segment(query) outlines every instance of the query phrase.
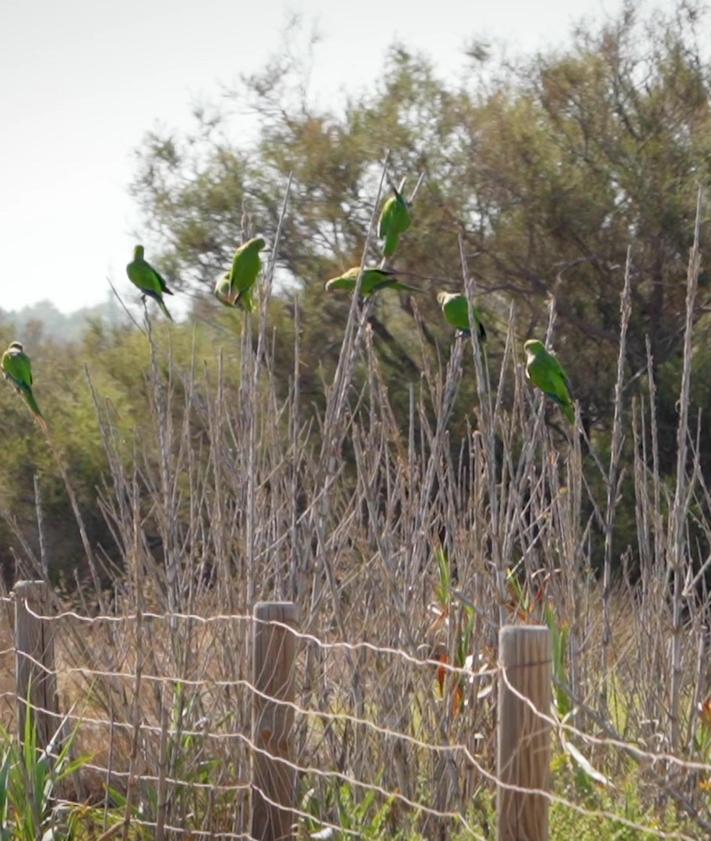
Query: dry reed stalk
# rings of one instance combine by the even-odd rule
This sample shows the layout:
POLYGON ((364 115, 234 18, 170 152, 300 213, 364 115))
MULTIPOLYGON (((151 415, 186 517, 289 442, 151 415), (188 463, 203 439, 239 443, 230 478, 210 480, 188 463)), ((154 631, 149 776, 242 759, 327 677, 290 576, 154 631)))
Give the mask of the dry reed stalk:
POLYGON ((687 561, 685 547, 685 521, 692 487, 687 476, 687 439, 689 416, 690 388, 692 364, 694 312, 700 266, 700 231, 703 203, 703 195, 700 187, 698 192, 693 244, 690 253, 687 277, 686 312, 683 352, 683 362, 679 401, 679 416, 677 429, 676 480, 673 505, 671 509, 667 549, 668 567, 672 575, 672 619, 670 659, 671 680, 669 690, 669 705, 670 743, 673 751, 679 747, 681 732, 680 710, 683 674, 683 648, 682 639, 683 623, 684 583, 687 561))
POLYGON ((620 468, 620 461, 624 437, 622 429, 624 376, 627 346, 626 338, 631 314, 631 249, 628 247, 625 265, 623 289, 621 294, 620 313, 620 337, 614 397, 613 421, 611 436, 609 466, 606 480, 607 492, 605 515, 603 573, 603 593, 602 682, 602 706, 606 705, 610 649, 612 641, 612 629, 610 615, 610 601, 612 582, 612 556, 615 516, 623 473, 620 468))

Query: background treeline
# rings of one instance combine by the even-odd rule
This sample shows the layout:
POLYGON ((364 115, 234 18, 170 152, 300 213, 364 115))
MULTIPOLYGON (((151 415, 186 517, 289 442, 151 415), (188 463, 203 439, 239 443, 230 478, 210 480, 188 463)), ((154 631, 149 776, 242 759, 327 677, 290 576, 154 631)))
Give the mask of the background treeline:
MULTIPOLYGON (((220 365, 225 377, 225 401, 239 411, 238 359, 244 315, 223 310, 210 293, 243 236, 260 232, 272 243, 289 173, 293 180, 268 315, 273 343, 273 374, 286 396, 294 378, 295 308, 298 315, 301 366, 297 374, 305 411, 313 412, 314 447, 318 447, 318 420, 338 357, 350 296, 324 293, 324 280, 360 261, 386 150, 393 179, 425 177, 393 266, 424 294, 382 294, 370 323, 396 417, 406 426, 411 387, 417 388, 425 367, 447 359, 452 338, 434 299, 437 289, 461 290, 460 236, 487 326, 489 367, 495 379, 510 317, 519 340, 544 335, 551 295, 558 311, 554 345, 569 374, 585 426, 598 453, 607 452, 619 339, 619 305, 627 248, 631 246, 632 317, 629 330, 625 406, 646 389, 647 341, 655 375, 662 475, 672 474, 684 317, 685 279, 698 187, 711 183, 711 68, 702 51, 707 22, 694 7, 682 3, 671 15, 637 16, 630 2, 616 20, 573 33, 569 47, 512 62, 479 43, 471 43, 468 69, 458 80, 441 80, 426 58, 397 45, 383 58, 378 87, 328 111, 314 105, 307 94, 308 56, 284 50, 217 107, 196 110, 193 132, 150 134, 138 153, 133 192, 145 215, 145 243, 161 243, 162 256, 147 252, 178 292, 193 296, 188 322, 170 328, 154 316, 153 333, 165 374, 197 365, 208 382, 220 365), (247 108, 256 113, 258 132, 250 142, 239 138, 229 114, 247 108)), ((0 321, 0 344, 20 337, 32 359, 37 394, 78 493, 91 536, 109 561, 118 556, 100 505, 106 458, 95 405, 118 431, 129 458, 143 429, 155 423, 155 383, 149 380, 150 347, 138 329, 95 320, 80 339, 64 344, 31 327, 22 334, 0 321)), ((0 458, 0 561, 7 578, 13 577, 17 557, 30 550, 38 554, 37 486, 52 576, 73 576, 83 552, 63 486, 46 445, 10 387, 0 389, 3 446, 0 458)), ((692 386, 692 412, 708 415, 711 369, 706 310, 710 275, 702 271, 692 386)), ((453 451, 477 418, 473 365, 469 359, 450 426, 453 451)), ((616 549, 635 548, 633 504, 616 522, 616 549)), ((711 438, 703 422, 699 432, 701 469, 708 473, 711 438)))

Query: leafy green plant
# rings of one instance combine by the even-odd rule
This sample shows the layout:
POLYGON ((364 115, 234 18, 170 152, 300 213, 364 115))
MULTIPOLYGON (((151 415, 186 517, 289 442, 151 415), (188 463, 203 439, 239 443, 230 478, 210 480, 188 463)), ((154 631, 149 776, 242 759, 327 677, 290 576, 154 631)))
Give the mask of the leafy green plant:
POLYGON ((553 676, 554 682, 554 698, 558 713, 562 718, 571 712, 573 705, 568 689, 567 666, 567 660, 569 629, 560 623, 552 606, 547 605, 544 612, 545 621, 551 632, 553 676))
POLYGON ((49 745, 43 749, 38 742, 37 730, 32 712, 28 707, 21 745, 6 730, 0 730, 0 840, 31 841, 46 837, 56 841, 70 841, 74 836, 78 809, 60 807, 55 800, 62 783, 69 778, 87 762, 87 757, 71 758, 73 734, 64 738, 64 721, 60 725, 49 745))
MULTIPOLYGON (((109 786, 108 789, 109 801, 111 805, 111 814, 117 816, 111 823, 124 822, 127 811, 129 816, 129 825, 131 828, 130 838, 134 841, 148 841, 149 835, 148 831, 138 824, 132 821, 133 818, 143 818, 144 812, 141 804, 128 806, 126 797, 124 793, 113 787, 109 786)), ((152 803, 155 804, 155 792, 153 791, 150 798, 152 803)))
POLYGON ((573 838, 583 841, 651 841, 659 836, 659 832, 691 831, 671 808, 657 812, 653 808, 645 806, 636 781, 632 778, 620 791, 613 794, 606 790, 591 793, 586 797, 578 796, 577 805, 590 810, 591 814, 584 814, 558 803, 552 805, 550 815, 550 836, 553 841, 562 841, 573 838), (626 821, 603 818, 593 812, 598 810, 616 813, 626 821), (648 832, 636 827, 649 827, 648 832))
POLYGON ((312 820, 305 820, 306 838, 327 838, 334 841, 340 837, 351 837, 355 831, 363 841, 384 841, 384 839, 403 839, 414 837, 394 829, 392 821, 394 798, 389 798, 384 802, 380 801, 377 792, 368 789, 361 797, 360 791, 356 792, 350 784, 335 781, 320 792, 313 788, 309 789, 303 797, 301 808, 313 816, 312 820), (328 827, 324 828, 323 822, 339 826, 345 831, 340 833, 328 827))

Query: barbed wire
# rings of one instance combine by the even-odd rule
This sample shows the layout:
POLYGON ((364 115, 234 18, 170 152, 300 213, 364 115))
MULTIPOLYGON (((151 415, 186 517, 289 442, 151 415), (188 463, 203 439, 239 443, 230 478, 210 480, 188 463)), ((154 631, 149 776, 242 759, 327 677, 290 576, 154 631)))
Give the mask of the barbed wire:
MULTIPOLYGON (((418 668, 424 667, 466 676, 468 681, 496 677, 536 716, 556 731, 571 734, 588 744, 619 750, 651 764, 668 763, 690 772, 711 773, 711 764, 685 759, 668 753, 647 751, 632 743, 616 738, 588 733, 537 708, 532 701, 512 685, 502 664, 476 671, 470 668, 452 666, 439 660, 415 657, 400 649, 364 641, 354 643, 324 641, 312 634, 300 632, 287 623, 241 614, 219 614, 212 616, 182 613, 139 613, 122 616, 84 616, 72 610, 48 616, 37 613, 24 603, 29 614, 41 621, 75 620, 87 623, 134 621, 139 618, 165 621, 174 618, 205 624, 232 621, 252 622, 277 627, 323 650, 366 650, 378 655, 387 655, 418 668)), ((520 786, 501 779, 481 762, 466 744, 431 742, 351 713, 312 709, 290 700, 275 697, 255 686, 248 679, 199 678, 144 673, 140 670, 141 680, 162 685, 219 688, 241 688, 264 701, 290 710, 297 715, 316 718, 324 722, 342 722, 367 729, 378 737, 402 741, 418 749, 451 756, 461 755, 482 778, 499 789, 542 797, 548 802, 590 818, 607 820, 656 838, 697 841, 683 830, 668 831, 640 823, 614 811, 583 806, 545 789, 520 786)), ((416 813, 458 824, 474 838, 484 840, 460 811, 436 808, 409 797, 398 789, 390 789, 341 770, 329 770, 309 764, 303 764, 273 753, 258 744, 244 731, 211 731, 207 725, 195 728, 96 717, 72 712, 63 714, 19 697, 15 691, 0 692, 0 698, 12 698, 19 704, 51 718, 75 724, 77 728, 91 727, 154 734, 162 737, 188 737, 218 741, 238 741, 250 752, 300 775, 334 780, 401 804, 416 813)), ((210 783, 161 774, 137 774, 90 762, 82 762, 82 767, 108 777, 225 793, 244 792, 257 789, 253 782, 210 783)), ((137 672, 93 668, 75 665, 48 666, 29 653, 9 647, 0 650, 0 656, 13 654, 28 661, 45 674, 62 677, 79 674, 85 677, 137 681, 137 672)), ((323 821, 306 811, 274 802, 260 790, 265 802, 322 826, 347 835, 359 834, 323 821)), ((163 826, 164 831, 214 837, 214 833, 163 826)), ((221 833, 221 837, 250 839, 246 833, 221 833)), ((131 817, 131 821, 156 829, 157 823, 131 817)), ((1 601, 13 601, 6 596, 1 601)))
POLYGON ((68 618, 90 624, 105 622, 119 623, 128 621, 145 620, 171 621, 171 619, 194 622, 206 625, 220 622, 239 621, 280 628, 293 635, 296 639, 312 643, 322 650, 346 650, 354 653, 364 649, 376 654, 395 656, 415 666, 441 669, 448 673, 480 677, 497 674, 495 666, 487 670, 479 670, 475 672, 468 668, 455 665, 431 658, 419 658, 403 650, 389 646, 380 646, 368 641, 359 641, 354 643, 342 641, 324 641, 312 634, 299 631, 290 625, 276 620, 263 620, 249 614, 217 614, 205 617, 198 614, 166 612, 162 613, 144 612, 127 614, 118 617, 105 614, 88 616, 69 610, 50 615, 35 612, 25 601, 24 607, 31 616, 39 620, 53 622, 68 618))
MULTIPOLYGON (((388 799, 395 799, 412 809, 439 818, 458 820, 467 831, 471 832, 473 837, 486 841, 485 837, 477 835, 464 817, 459 812, 441 811, 421 803, 414 801, 397 791, 390 791, 376 784, 363 781, 341 771, 326 771, 314 766, 301 765, 281 756, 272 753, 258 745, 242 731, 236 731, 229 733, 213 733, 205 729, 193 730, 186 728, 167 728, 142 722, 133 723, 90 718, 67 713, 62 714, 27 701, 22 701, 28 708, 52 718, 100 726, 175 736, 191 736, 221 741, 230 739, 240 741, 253 752, 275 763, 284 765, 294 772, 325 778, 337 778, 348 784, 374 792, 388 799)), ((542 791, 512 788, 523 793, 545 793, 542 791)), ((135 775, 133 779, 140 779, 140 775, 135 775)), ((501 784, 508 788, 508 784, 501 784)))
MULTIPOLYGON (((147 674, 141 671, 141 679, 148 682, 212 688, 242 688, 271 703, 293 710, 296 714, 320 718, 329 721, 343 721, 368 728, 380 735, 405 741, 416 747, 436 752, 469 752, 469 747, 459 744, 440 744, 428 742, 349 713, 333 713, 326 711, 306 708, 293 701, 275 697, 261 690, 245 678, 229 680, 216 678, 193 679, 173 676, 147 674)), ((483 673, 465 672, 470 678, 500 674, 508 689, 529 707, 534 714, 558 731, 563 730, 578 737, 587 743, 603 747, 614 747, 632 754, 640 761, 648 761, 653 765, 660 762, 668 762, 689 771, 698 771, 711 774, 711 764, 680 758, 670 753, 647 751, 632 743, 606 736, 596 736, 585 732, 568 723, 542 712, 525 696, 520 693, 509 681, 504 667, 500 665, 497 669, 487 671, 483 673)), ((26 652, 18 652, 20 656, 28 660, 43 672, 57 676, 75 674, 136 681, 136 673, 94 669, 80 666, 76 667, 50 668, 26 652)), ((89 724, 108 723, 108 721, 81 719, 89 724)), ((228 737, 231 734, 209 734, 209 738, 228 737)), ((0 693, 0 698, 5 696, 16 697, 14 693, 0 693)), ((184 729, 175 731, 185 733, 184 729)))
MULTIPOLYGON (((367 728, 380 735, 405 741, 419 748, 442 753, 450 753, 468 749, 465 745, 453 744, 441 744, 426 742, 401 731, 394 730, 371 720, 347 713, 334 713, 322 710, 306 708, 293 701, 275 697, 261 690, 245 679, 228 680, 214 679, 190 679, 171 676, 161 676, 148 674, 141 672, 142 681, 198 687, 241 687, 268 702, 293 710, 296 714, 306 717, 313 717, 333 722, 342 721, 367 728)), ((107 678, 117 678, 135 681, 135 672, 120 672, 90 669, 86 667, 68 667, 51 669, 28 653, 22 651, 21 655, 47 674, 58 676, 76 673, 107 678)), ((186 733, 184 729, 176 729, 175 732, 186 733)), ((111 722, 103 720, 104 725, 111 722)), ((79 717, 83 721, 87 721, 83 717, 79 717)))
MULTIPOLYGON (((318 817, 295 807, 289 807, 275 801, 271 798, 257 784, 251 784, 250 788, 259 794, 262 799, 270 805, 301 818, 304 818, 326 829, 330 829, 341 834, 360 839, 363 836, 361 832, 348 829, 318 817)), ((164 830, 171 832, 193 836, 215 838, 216 832, 176 827, 166 823, 162 824, 164 830)), ((236 833, 220 830, 219 838, 236 839, 243 839, 247 841, 260 841, 247 832, 236 833)), ((130 816, 128 823, 153 829, 159 828, 158 822, 130 816)), ((65 799, 57 799, 55 803, 66 808, 84 808, 85 804, 65 799)), ((122 827, 126 822, 125 818, 114 822, 114 827, 122 827)), ((483 836, 476 836, 475 841, 487 841, 483 836)))
POLYGON ((615 747, 633 754, 638 760, 647 760, 654 764, 658 762, 668 762, 691 771, 699 771, 711 773, 711 764, 682 759, 672 754, 661 752, 653 752, 647 751, 630 742, 626 742, 613 737, 601 736, 595 736, 585 732, 568 723, 547 714, 538 709, 531 699, 520 692, 509 680, 505 667, 501 664, 500 669, 501 678, 509 691, 525 704, 534 715, 559 731, 563 730, 577 736, 588 743, 604 747, 615 747))
MULTIPOLYGON (((206 730, 170 729, 144 722, 134 723, 88 718, 71 714, 61 714, 32 703, 23 701, 29 708, 53 718, 131 730, 147 731, 158 735, 163 734, 220 739, 235 739, 242 742, 252 752, 302 775, 310 775, 326 779, 335 778, 356 787, 374 792, 389 800, 397 800, 409 808, 436 818, 456 821, 478 841, 486 841, 485 836, 478 834, 463 815, 459 812, 438 810, 407 797, 397 790, 389 790, 377 784, 361 780, 344 772, 333 770, 327 771, 314 766, 303 765, 272 753, 256 744, 251 738, 241 731, 226 734, 212 733, 206 730)), ((587 808, 542 788, 521 786, 505 781, 483 766, 464 745, 457 745, 472 765, 483 777, 497 788, 524 795, 534 795, 585 817, 608 820, 659 839, 677 839, 681 841, 698 841, 698 839, 678 830, 666 831, 647 824, 642 824, 609 810, 587 808)), ((310 814, 265 798, 269 803, 284 810, 293 811, 300 816, 315 820, 310 814)), ((126 772, 119 772, 124 777, 139 780, 160 781, 157 777, 126 772)), ((110 768, 96 766, 97 772, 115 774, 110 768)), ((191 785, 191 781, 176 780, 174 784, 191 785)), ((344 833, 341 827, 331 827, 344 833)))
MULTIPOLYGON (((99 765, 90 761, 82 761, 81 767, 99 774, 124 779, 132 778, 139 779, 143 782, 159 783, 163 782, 173 786, 223 792, 227 793, 241 791, 247 791, 252 787, 252 783, 247 781, 232 784, 208 783, 165 776, 161 777, 153 774, 143 774, 137 775, 127 770, 121 770, 99 765)), ((57 757, 56 753, 47 752, 49 756, 57 757)))
MULTIPOLYGON (((159 827, 159 823, 135 816, 130 816, 127 821, 125 818, 114 821, 112 826, 107 829, 105 836, 110 837, 108 833, 119 831, 126 823, 154 830, 159 827)), ((198 837, 215 838, 217 834, 213 831, 193 829, 188 829, 164 823, 161 825, 164 831, 180 835, 188 835, 192 837, 198 837)), ((260 841, 249 833, 244 832, 238 833, 220 830, 219 838, 232 839, 240 839, 244 841, 260 841)), ((55 801, 57 806, 68 810, 83 809, 87 805, 78 802, 60 798, 55 801)))

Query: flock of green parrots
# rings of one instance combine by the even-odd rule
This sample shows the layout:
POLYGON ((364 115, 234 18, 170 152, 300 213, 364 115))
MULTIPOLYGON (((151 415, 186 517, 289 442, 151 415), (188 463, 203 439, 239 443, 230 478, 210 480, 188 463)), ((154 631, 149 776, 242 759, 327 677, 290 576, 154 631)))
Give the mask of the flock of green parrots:
MULTIPOLYGON (((219 277, 213 293, 222 304, 251 312, 254 308, 253 294, 262 265, 260 255, 266 244, 263 238, 255 237, 242 244, 235 253, 230 270, 219 277)), ((575 412, 567 377, 556 357, 539 340, 528 340, 523 345, 526 356, 526 373, 529 380, 557 404, 569 422, 574 424, 575 412)), ((360 294, 364 299, 384 289, 420 291, 397 280, 396 273, 383 267, 354 267, 326 282, 325 289, 355 291, 360 276, 360 294)), ((393 184, 393 194, 386 199, 379 217, 378 235, 383 241, 383 257, 388 258, 394 255, 401 236, 411 225, 410 204, 393 184)), ((32 390, 32 375, 30 361, 20 342, 13 341, 3 355, 1 364, 4 377, 14 385, 36 418, 43 419, 32 390)), ((173 321, 162 296, 173 294, 162 277, 144 258, 144 246, 136 245, 133 259, 127 266, 127 276, 141 292, 143 300, 148 296, 156 301, 163 313, 173 321)), ((478 341, 485 342, 486 333, 478 311, 463 294, 440 291, 436 297, 447 322, 456 329, 458 336, 470 334, 473 319, 478 341)))

